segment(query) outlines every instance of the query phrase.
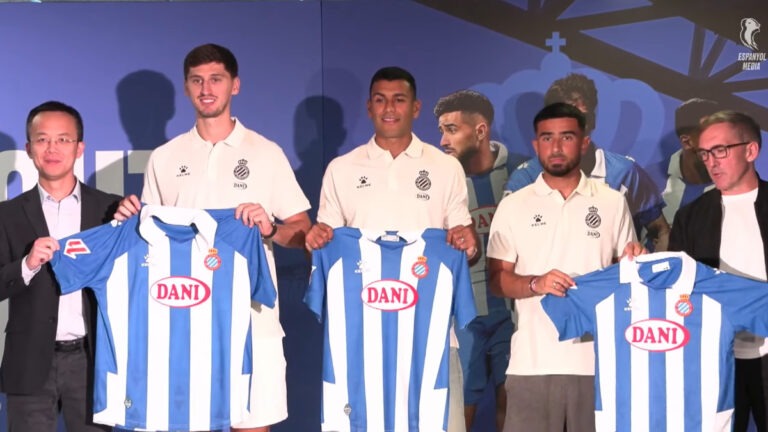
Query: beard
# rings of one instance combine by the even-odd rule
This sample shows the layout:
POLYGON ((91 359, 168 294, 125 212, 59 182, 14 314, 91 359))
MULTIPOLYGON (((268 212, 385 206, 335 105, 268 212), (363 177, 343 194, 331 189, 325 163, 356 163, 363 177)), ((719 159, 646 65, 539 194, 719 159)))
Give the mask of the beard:
POLYGON ((550 175, 556 177, 563 177, 569 174, 575 170, 575 169, 579 169, 580 162, 580 158, 575 158, 571 160, 567 160, 561 164, 560 162, 554 163, 548 163, 548 161, 542 160, 540 157, 539 161, 542 166, 544 171, 550 175))

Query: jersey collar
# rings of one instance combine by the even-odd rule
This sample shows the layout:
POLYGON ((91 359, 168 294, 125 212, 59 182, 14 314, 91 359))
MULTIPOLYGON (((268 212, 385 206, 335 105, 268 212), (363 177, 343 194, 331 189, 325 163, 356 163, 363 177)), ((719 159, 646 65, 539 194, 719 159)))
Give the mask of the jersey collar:
POLYGON ((696 263, 690 256, 683 252, 661 252, 637 256, 631 261, 626 257, 619 262, 620 283, 640 283, 654 289, 670 289, 681 294, 691 294, 696 276, 696 263), (679 268, 678 277, 672 280, 668 277, 676 273, 664 273, 670 271, 674 271, 675 268, 679 268))
POLYGON ((194 225, 198 232, 194 240, 195 245, 199 251, 205 252, 213 246, 217 224, 211 215, 204 210, 162 206, 156 205, 146 205, 141 208, 140 215, 139 232, 142 238, 151 245, 155 245, 165 239, 167 235, 155 222, 153 216, 168 224, 190 226, 194 225))

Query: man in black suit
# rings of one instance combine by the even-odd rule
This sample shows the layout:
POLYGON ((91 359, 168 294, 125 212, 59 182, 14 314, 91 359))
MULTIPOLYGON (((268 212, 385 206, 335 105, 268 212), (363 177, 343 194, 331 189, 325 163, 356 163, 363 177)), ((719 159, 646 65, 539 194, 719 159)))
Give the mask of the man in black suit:
POLYGON ((26 130, 27 138, 26 151, 38 171, 38 185, 12 200, 0 203, 0 300, 9 300, 9 316, 6 332, 5 350, 0 368, 0 389, 7 393, 8 432, 56 431, 58 411, 63 411, 67 432, 111 430, 92 423, 92 386, 95 300, 89 289, 61 296, 53 272, 47 263, 58 248, 58 239, 109 221, 119 197, 90 188, 78 181, 74 173, 74 164, 84 151, 82 118, 75 109, 60 102, 48 101, 32 109, 27 117, 26 130))

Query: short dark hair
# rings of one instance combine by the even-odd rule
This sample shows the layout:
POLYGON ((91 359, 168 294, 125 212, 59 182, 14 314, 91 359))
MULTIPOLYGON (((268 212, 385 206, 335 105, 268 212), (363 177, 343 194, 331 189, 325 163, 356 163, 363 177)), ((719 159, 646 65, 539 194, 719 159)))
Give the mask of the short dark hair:
POLYGON ((564 102, 555 102, 557 103, 550 104, 541 109, 536 115, 533 122, 534 130, 536 132, 539 123, 546 120, 562 118, 572 118, 576 120, 581 131, 584 132, 586 125, 586 117, 579 109, 572 105, 564 102))
POLYGON ((411 73, 401 67, 393 66, 388 66, 380 69, 375 72, 371 79, 369 87, 369 96, 374 84, 379 81, 394 81, 403 80, 407 82, 412 90, 414 99, 416 98, 417 94, 415 79, 411 73))
POLYGON ((238 64, 235 56, 230 50, 220 45, 209 43, 197 47, 191 50, 186 56, 184 60, 184 79, 186 79, 190 69, 204 64, 213 63, 219 63, 223 64, 226 71, 234 78, 238 77, 238 64))
POLYGON ((459 111, 465 114, 479 114, 487 121, 488 125, 492 124, 494 117, 494 109, 489 99, 481 93, 471 90, 460 90, 439 99, 434 109, 434 113, 437 118, 446 113, 455 112, 459 111))
POLYGON ((700 122, 702 132, 710 126, 722 123, 729 123, 738 131, 739 139, 743 141, 756 141, 760 150, 762 145, 761 129, 757 122, 751 117, 744 113, 728 110, 723 110, 708 116, 700 122))
POLYGON ((693 98, 682 103, 675 111, 675 131, 678 138, 682 135, 686 135, 700 129, 700 121, 705 117, 715 113, 719 110, 719 104, 711 100, 700 98, 693 98))
POLYGON ((583 74, 576 73, 572 73, 564 77, 553 82, 545 94, 544 101, 545 105, 549 105, 558 102, 567 102, 573 100, 576 96, 581 99, 587 109, 586 120, 589 129, 594 129, 596 122, 596 110, 598 102, 597 91, 594 81, 583 74))
POLYGON ((62 112, 71 116, 75 121, 78 141, 83 141, 84 135, 84 130, 82 118, 79 112, 75 108, 58 101, 47 101, 31 109, 27 116, 26 125, 26 136, 27 142, 30 142, 30 130, 32 122, 37 115, 46 112, 62 112))

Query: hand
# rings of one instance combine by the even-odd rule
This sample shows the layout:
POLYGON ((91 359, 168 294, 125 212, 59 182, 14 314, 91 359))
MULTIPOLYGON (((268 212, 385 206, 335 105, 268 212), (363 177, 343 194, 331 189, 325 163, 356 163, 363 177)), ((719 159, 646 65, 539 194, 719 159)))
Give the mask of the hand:
POLYGON ((121 200, 116 211, 114 215, 114 219, 122 222, 126 220, 132 216, 138 214, 141 207, 140 199, 135 195, 130 195, 121 200))
POLYGON ((643 245, 636 241, 630 241, 625 247, 622 254, 619 259, 620 260, 626 257, 631 261, 634 257, 648 253, 647 249, 643 245))
POLYGON ((305 246, 308 251, 310 251, 324 247, 327 243, 331 241, 333 237, 333 230, 329 225, 322 223, 317 223, 311 227, 306 236, 305 241, 305 246))
POLYGON ((51 260, 55 251, 59 250, 59 244, 57 240, 52 237, 42 237, 35 240, 29 253, 26 257, 25 264, 29 270, 36 271, 38 268, 51 260))
POLYGON ((251 228, 257 225, 262 236, 264 237, 272 233, 272 221, 264 208, 259 203, 241 203, 235 210, 235 219, 241 219, 244 224, 250 228, 251 228))
POLYGON ((461 250, 466 252, 469 259, 473 258, 477 252, 477 243, 475 234, 471 226, 466 226, 458 225, 458 226, 451 228, 447 231, 447 242, 456 249, 461 250))
POLYGON ((575 283, 571 277, 567 274, 555 269, 554 269, 542 275, 534 277, 534 281, 530 285, 535 294, 541 295, 550 294, 560 297, 565 297, 567 289, 575 285, 575 283))

